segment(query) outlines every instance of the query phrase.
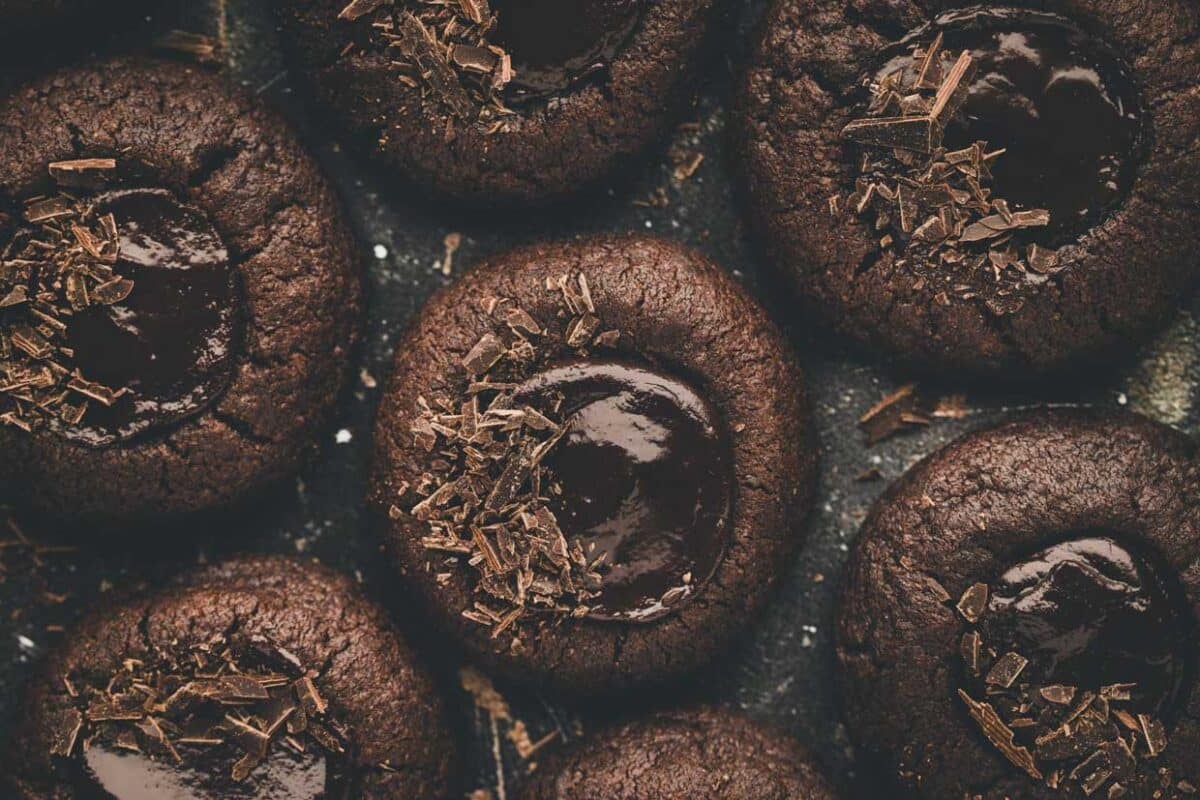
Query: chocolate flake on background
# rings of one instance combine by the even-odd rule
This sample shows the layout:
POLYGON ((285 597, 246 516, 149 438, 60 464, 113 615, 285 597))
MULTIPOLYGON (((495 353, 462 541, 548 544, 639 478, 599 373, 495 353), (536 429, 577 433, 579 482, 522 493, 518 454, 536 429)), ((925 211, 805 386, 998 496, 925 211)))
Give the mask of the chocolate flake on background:
POLYGON ((237 783, 245 780, 269 755, 276 746, 299 752, 315 749, 333 755, 346 753, 346 732, 327 715, 328 704, 312 681, 313 673, 301 673, 284 651, 273 651, 264 643, 256 646, 263 650, 256 662, 289 665, 283 670, 248 666, 222 636, 182 652, 157 652, 151 662, 130 658, 101 685, 64 677, 71 706, 57 715, 52 754, 68 757, 96 742, 144 753, 152 758, 180 764, 187 762, 191 748, 229 747, 231 776, 237 783))
MULTIPOLYGON (((986 696, 986 701, 976 700, 967 689, 960 688, 957 693, 986 738, 1007 760, 1053 790, 1076 786, 1089 798, 1108 787, 1105 797, 1122 797, 1130 780, 1138 775, 1140 761, 1156 759, 1169 744, 1164 723, 1133 708, 1133 684, 1116 684, 1092 688, 1055 684, 1039 685, 1022 680, 1029 660, 1011 650, 1002 654, 983 640, 976 628, 963 635, 959 648, 969 686, 986 696)), ((988 585, 978 582, 966 590, 956 607, 968 622, 976 626, 987 611, 988 585)), ((1167 791, 1173 783, 1180 793, 1187 794, 1187 780, 1177 782, 1166 768, 1158 770, 1164 791, 1155 797, 1179 797, 1167 791)))
MULTIPOLYGON (((71 350, 66 347, 66 334, 72 316, 93 305, 113 305, 124 301, 134 289, 133 282, 113 272, 119 253, 118 227, 111 213, 97 218, 87 202, 62 193, 29 200, 24 207, 25 226, 9 232, 8 240, 0 254, 0 423, 31 432, 55 417, 73 426, 82 420, 93 402, 108 406, 127 393, 126 387, 108 387, 90 381, 73 366, 71 350)), ((49 164, 50 174, 63 186, 96 186, 117 166, 113 159, 85 159, 49 164)))
POLYGON ((868 447, 877 444, 901 433, 927 427, 933 419, 961 419, 971 414, 963 394, 940 396, 912 383, 900 387, 880 400, 859 418, 858 423, 866 435, 868 447))
POLYGON ((511 57, 505 50, 489 42, 496 21, 487 0, 352 0, 338 15, 339 19, 352 22, 364 20, 370 24, 373 44, 381 49, 398 71, 398 80, 422 87, 435 96, 458 118, 464 121, 496 119, 508 113, 500 94, 513 77, 511 57))
POLYGON ((507 725, 506 737, 513 746, 519 758, 523 761, 527 761, 560 736, 561 731, 556 729, 535 740, 530 735, 525 722, 518 718, 514 717, 509 703, 486 675, 471 667, 465 667, 460 670, 460 683, 463 689, 470 694, 477 708, 485 712, 493 723, 507 725))
POLYGON ((185 56, 201 64, 213 64, 221 62, 220 47, 216 39, 201 33, 176 29, 172 29, 154 40, 154 49, 185 56))
POLYGON ((554 419, 514 399, 514 391, 534 370, 540 356, 567 349, 585 356, 589 347, 611 347, 619 341, 619 332, 602 329, 585 275, 578 274, 547 281, 546 288, 561 304, 557 334, 508 299, 484 298, 480 305, 495 330, 482 336, 463 358, 464 388, 459 397, 430 400, 419 398, 420 412, 411 429, 417 445, 430 455, 430 469, 415 486, 403 489, 404 507, 394 506, 390 515, 397 519, 406 513, 430 526, 421 543, 431 552, 445 556, 445 566, 461 567, 463 560, 475 573, 473 604, 462 612, 463 617, 491 628, 495 638, 532 612, 560 620, 587 615, 602 583, 603 557, 589 558, 578 540, 568 540, 546 503, 546 494, 556 489, 540 464, 570 429, 571 420, 554 419))
MULTIPOLYGON (((897 70, 874 82, 867 115, 844 126, 842 138, 864 146, 854 192, 843 202, 840 195, 829 198, 831 215, 851 214, 867 218, 881 234, 880 246, 897 254, 899 268, 912 261, 939 265, 964 276, 981 275, 998 286, 985 305, 996 315, 1014 313, 1023 305, 1017 291, 1025 284, 1038 284, 1062 268, 1055 251, 1033 244, 1021 248, 1014 240, 1016 231, 1050 225, 1050 213, 1044 209, 1012 210, 1004 199, 992 197, 990 166, 1005 150, 988 151, 988 143, 981 141, 961 150, 949 151, 942 144, 945 130, 966 100, 977 66, 965 50, 943 77, 941 33, 927 48, 915 47, 913 68, 897 70)), ((978 298, 977 281, 961 280, 952 287, 962 300, 978 298)))

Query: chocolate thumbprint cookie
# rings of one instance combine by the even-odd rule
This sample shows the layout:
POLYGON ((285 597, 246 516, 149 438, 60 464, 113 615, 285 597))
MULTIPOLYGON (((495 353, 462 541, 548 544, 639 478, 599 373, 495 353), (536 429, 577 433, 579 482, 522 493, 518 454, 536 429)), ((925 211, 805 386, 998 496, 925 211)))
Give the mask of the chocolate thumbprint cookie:
POLYGON ((1200 7, 1187 0, 1170 0, 1136 7, 1117 0, 1062 0, 960 7, 934 0, 850 5, 830 0, 778 0, 772 6, 741 92, 741 130, 750 214, 766 254, 791 281, 803 300, 842 334, 930 370, 1015 375, 1039 374, 1109 359, 1114 348, 1127 349, 1168 315, 1197 278, 1200 231, 1200 150, 1194 147, 1200 96, 1193 90, 1200 61, 1200 7))
POLYGON ((110 522, 139 520, 228 505, 294 469, 339 390, 357 328, 360 285, 351 241, 332 192, 280 120, 255 107, 207 73, 170 63, 118 60, 52 75, 0 101, 0 451, 0 473, 33 507, 58 516, 110 522))
POLYGON ((664 680, 697 667, 722 650, 755 612, 798 544, 815 462, 801 376, 789 346, 761 309, 722 272, 696 253, 662 240, 614 237, 531 246, 497 257, 433 298, 401 343, 378 421, 373 502, 384 517, 385 541, 398 569, 438 622, 475 655, 513 679, 548 683, 566 692, 591 693, 664 680))
POLYGON ((282 0, 279 11, 287 45, 314 88, 317 101, 331 110, 337 124, 373 151, 376 157, 420 186, 477 205, 541 200, 570 193, 611 173, 666 133, 684 101, 718 2, 714 0, 296 0, 282 0))
POLYGON ((1200 472, 1195 445, 1181 434, 1138 416, 1081 412, 1041 413, 964 437, 914 467, 871 509, 852 554, 840 599, 837 649, 846 722, 857 743, 911 794, 920 798, 1113 798, 1169 800, 1194 796, 1200 783, 1200 689, 1196 684, 1196 621, 1200 600, 1200 472))
POLYGON ((82 622, 51 655, 29 691, 24 722, 16 736, 11 766, 19 800, 399 800, 447 798, 453 747, 433 684, 382 612, 363 597, 348 579, 317 565, 276 557, 240 559, 206 569, 156 593, 99 610, 82 622))
POLYGON ((788 736, 737 713, 712 709, 663 713, 645 720, 617 726, 580 741, 573 749, 552 756, 520 796, 524 800, 576 800, 580 798, 604 798, 608 800, 674 800, 688 796, 710 800, 833 800, 836 796, 805 750, 788 736))

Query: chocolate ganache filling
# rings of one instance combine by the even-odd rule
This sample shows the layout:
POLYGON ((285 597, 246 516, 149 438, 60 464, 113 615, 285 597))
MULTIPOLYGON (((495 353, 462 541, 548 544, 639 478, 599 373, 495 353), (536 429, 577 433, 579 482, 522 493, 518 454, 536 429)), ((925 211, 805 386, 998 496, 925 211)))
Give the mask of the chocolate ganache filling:
POLYGON ((1046 209, 1050 214, 1049 227, 1037 229, 1035 236, 1060 244, 1097 224, 1128 192, 1134 180, 1144 115, 1135 83, 1122 58, 1107 44, 1063 17, 1025 9, 974 8, 945 14, 895 47, 877 77, 915 68, 913 45, 926 46, 941 33, 941 73, 947 75, 963 50, 971 53, 976 66, 963 107, 945 129, 944 147, 953 151, 983 140, 990 151, 1003 151, 989 166, 993 196, 1008 201, 1014 210, 1046 209))
POLYGON ((330 715, 330 706, 308 677, 295 678, 251 654, 235 655, 217 645, 218 656, 208 649, 163 656, 163 660, 126 659, 124 668, 98 686, 73 682, 75 708, 62 714, 64 746, 55 752, 73 757, 59 762, 64 780, 81 800, 351 800, 357 782, 344 729, 330 715))
POLYGON ((691 597, 714 572, 726 548, 730 530, 733 489, 731 455, 715 409, 682 381, 643 367, 615 361, 574 361, 550 368, 524 382, 516 398, 564 421, 569 431, 543 462, 549 476, 548 504, 567 538, 580 540, 589 559, 601 558, 602 584, 589 616, 595 619, 650 621, 670 612, 691 597))
POLYGON ((118 227, 119 253, 114 272, 133 281, 133 290, 123 302, 110 306, 92 305, 68 320, 67 344, 73 354, 72 364, 88 379, 126 393, 109 406, 94 402, 80 424, 56 423, 54 427, 67 439, 92 446, 110 445, 177 423, 207 408, 227 389, 232 379, 239 301, 235 272, 225 245, 202 211, 178 201, 170 191, 157 189, 127 189, 97 195, 89 215, 98 218, 111 213, 118 227))
POLYGON ((491 7, 498 19, 492 38, 494 44, 505 49, 512 58, 514 76, 504 92, 507 100, 520 102, 546 99, 563 93, 581 83, 605 73, 627 42, 640 18, 644 0, 492 0, 491 7))
POLYGON ((992 584, 991 598, 979 626, 985 645, 1002 651, 1007 647, 1029 661, 1019 681, 1043 686, 1064 685, 1095 693, 1108 686, 1129 685, 1133 710, 1159 718, 1169 718, 1181 693, 1189 668, 1191 646, 1189 616, 1152 561, 1106 537, 1073 539, 1053 546, 1010 568, 992 584))
POLYGON ((325 755, 311 752, 280 751, 259 767, 245 780, 238 782, 230 777, 229 766, 214 754, 190 757, 188 763, 179 763, 108 744, 94 744, 84 753, 77 785, 84 800, 244 800, 330 800, 343 797, 337 788, 327 788, 327 781, 331 776, 325 755))

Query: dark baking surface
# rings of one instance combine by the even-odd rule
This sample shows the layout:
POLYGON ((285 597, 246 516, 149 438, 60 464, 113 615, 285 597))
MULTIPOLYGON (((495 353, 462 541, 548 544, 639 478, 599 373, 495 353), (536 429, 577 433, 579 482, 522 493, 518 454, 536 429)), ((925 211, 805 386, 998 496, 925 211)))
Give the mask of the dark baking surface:
MULTIPOLYGON (((676 135, 675 151, 706 156, 696 173, 682 182, 671 177, 676 165, 663 149, 648 156, 642 171, 612 183, 608 191, 552 213, 465 214, 450 207, 434 207, 339 145, 305 102, 302 82, 287 71, 278 51, 276 30, 264 0, 226 0, 223 9, 177 0, 187 13, 165 11, 118 37, 121 46, 139 46, 157 29, 186 28, 224 37, 224 59, 235 79, 294 120, 343 193, 369 272, 367 333, 350 386, 323 436, 321 454, 300 476, 234 519, 193 531, 158 531, 151 542, 92 541, 75 553, 42 553, 40 566, 0 528, 0 533, 0 687, 0 752, 13 728, 22 686, 41 657, 63 634, 55 631, 110 594, 167 577, 196 563, 243 551, 304 553, 361 578, 368 592, 395 607, 395 616, 443 676, 459 721, 470 742, 464 753, 463 793, 489 787, 497 798, 511 798, 528 764, 521 762, 506 736, 508 722, 494 720, 457 686, 461 659, 437 643, 421 641, 420 625, 396 597, 364 512, 371 422, 395 343, 407 320, 428 295, 447 280, 440 268, 447 233, 463 234, 452 272, 458 273, 488 253, 540 237, 599 231, 648 231, 696 245, 743 280, 790 332, 807 371, 823 453, 819 493, 805 548, 763 619, 752 622, 746 645, 672 697, 655 702, 732 702, 760 718, 778 723, 815 751, 839 782, 849 786, 856 770, 839 720, 833 688, 832 603, 844 556, 871 501, 912 462, 958 434, 1019 409, 1041 405, 1090 405, 1135 409, 1194 434, 1200 430, 1200 302, 1175 316, 1134 362, 1118 363, 1092 381, 1027 387, 928 386, 935 393, 967 393, 967 417, 943 420, 868 448, 856 420, 880 398, 917 376, 892 373, 870 357, 807 327, 762 265, 741 227, 726 134, 731 73, 736 70, 747 32, 764 4, 759 0, 735 0, 737 25, 720 26, 722 33, 707 70, 700 103, 683 121, 697 123, 676 135), (662 186, 670 203, 661 209, 634 205, 662 186), (882 480, 856 480, 873 467, 882 480)), ((599 721, 600 709, 564 709, 539 696, 499 686, 535 741, 556 728, 569 740, 599 721)), ((43 543, 53 543, 55 535, 27 519, 23 528, 43 543)), ((647 702, 637 701, 614 713, 643 711, 647 702)))

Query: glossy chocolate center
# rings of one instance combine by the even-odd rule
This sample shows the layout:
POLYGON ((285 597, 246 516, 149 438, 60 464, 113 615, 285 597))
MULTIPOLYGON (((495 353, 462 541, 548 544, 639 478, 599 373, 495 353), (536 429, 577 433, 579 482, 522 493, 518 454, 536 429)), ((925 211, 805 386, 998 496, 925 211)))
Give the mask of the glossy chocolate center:
POLYGON ((87 379, 116 390, 127 388, 129 393, 108 408, 95 401, 77 427, 58 423, 56 429, 68 439, 92 446, 110 445, 176 423, 206 408, 222 394, 232 380, 238 301, 236 278, 226 247, 201 210, 179 203, 169 191, 136 188, 99 195, 91 215, 97 217, 112 213, 118 226, 120 250, 115 272, 134 281, 133 291, 125 301, 114 306, 92 306, 68 320, 67 341, 74 354, 72 361, 87 379))
POLYGON ((950 151, 986 140, 990 150, 1006 149, 993 165, 993 196, 1009 201, 1015 209, 1049 209, 1052 218, 1047 234, 1056 241, 1072 237, 1092 227, 1127 193, 1133 183, 1142 124, 1142 106, 1129 70, 1111 47, 1061 17, 1029 10, 1007 9, 952 11, 907 40, 880 74, 912 67, 911 45, 928 45, 939 31, 945 36, 942 57, 946 73, 963 50, 970 50, 979 65, 967 101, 955 121, 946 130, 945 145, 950 151))
POLYGON ((989 608, 980 624, 984 643, 1002 653, 1007 647, 1030 660, 1021 682, 1042 685, 1064 684, 1093 692, 1110 685, 1132 683, 1134 704, 1142 712, 1165 717, 1179 696, 1190 661, 1190 617, 1164 582, 1159 571, 1147 560, 1105 537, 1078 539, 1055 545, 1010 568, 993 584, 989 608))
POLYGON ((110 746, 93 743, 82 757, 82 797, 86 800, 328 800, 342 796, 327 786, 326 758, 323 754, 295 752, 276 745, 269 758, 242 781, 232 781, 231 766, 235 760, 228 752, 188 750, 183 765, 110 746))
POLYGON ((491 7, 497 16, 497 25, 492 38, 494 43, 507 51, 512 59, 515 75, 507 90, 507 98, 516 101, 543 99, 564 93, 580 82, 604 74, 629 39, 640 17, 643 0, 492 0, 491 7))
POLYGON ((601 597, 591 602, 594 618, 648 621, 663 616, 690 598, 713 573, 728 543, 733 492, 731 456, 715 410, 684 383, 675 378, 637 366, 612 361, 578 361, 548 369, 526 382, 516 397, 571 425, 568 433, 543 462, 552 486, 542 490, 566 537, 579 540, 590 560, 603 555, 601 597))

